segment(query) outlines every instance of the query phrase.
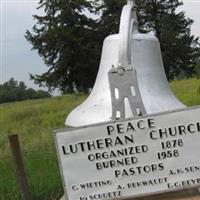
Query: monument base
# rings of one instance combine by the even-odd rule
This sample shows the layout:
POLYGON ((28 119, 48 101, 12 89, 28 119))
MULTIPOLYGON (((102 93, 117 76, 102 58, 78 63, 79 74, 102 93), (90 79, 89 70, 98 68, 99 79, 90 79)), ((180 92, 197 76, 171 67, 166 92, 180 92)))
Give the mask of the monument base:
MULTIPOLYGON (((178 191, 166 193, 149 196, 143 197, 138 197, 130 199, 131 198, 124 199, 124 198, 120 200, 200 200, 200 192, 199 188, 194 188, 196 189, 191 189, 178 191)), ((60 200, 69 200, 65 198, 65 195, 63 195, 60 200)))

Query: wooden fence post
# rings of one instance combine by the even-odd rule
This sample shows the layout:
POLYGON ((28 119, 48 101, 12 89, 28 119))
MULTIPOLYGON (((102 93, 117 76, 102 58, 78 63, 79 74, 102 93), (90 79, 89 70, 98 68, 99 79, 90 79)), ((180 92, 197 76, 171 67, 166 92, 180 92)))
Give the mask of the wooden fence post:
POLYGON ((17 135, 10 135, 9 137, 8 135, 11 151, 12 151, 13 161, 15 166, 17 181, 19 185, 21 191, 22 199, 25 200, 32 200, 30 191, 28 185, 28 184, 24 167, 23 162, 22 156, 20 148, 19 140, 17 135))

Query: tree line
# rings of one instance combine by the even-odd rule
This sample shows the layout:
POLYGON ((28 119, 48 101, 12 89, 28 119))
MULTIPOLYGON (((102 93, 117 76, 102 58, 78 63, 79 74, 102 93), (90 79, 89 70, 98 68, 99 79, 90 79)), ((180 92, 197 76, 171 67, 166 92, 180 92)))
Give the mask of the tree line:
POLYGON ((15 80, 13 79, 15 78, 11 78, 11 79, 3 84, 0 85, 0 103, 12 102, 16 101, 20 101, 30 99, 36 99, 47 98, 51 97, 51 94, 48 92, 41 90, 35 90, 31 88, 27 88, 27 87, 23 81, 19 82, 15 80))
MULTIPOLYGON (((64 93, 71 93, 75 91, 86 92, 93 86, 98 70, 102 47, 103 40, 107 36, 114 33, 118 33, 119 24, 122 7, 126 4, 126 0, 40 0, 38 9, 44 10, 44 15, 34 15, 35 23, 32 30, 27 30, 26 34, 26 38, 42 58, 49 69, 44 74, 32 74, 31 78, 38 84, 47 86, 51 89, 59 88, 64 93)), ((161 49, 164 63, 165 71, 169 80, 173 80, 179 76, 190 77, 200 70, 197 68, 200 56, 200 49, 199 38, 191 34, 191 27, 193 20, 187 17, 184 12, 177 9, 183 5, 182 0, 136 0, 138 13, 139 28, 141 32, 145 33, 151 31, 157 36, 161 44, 161 49)))

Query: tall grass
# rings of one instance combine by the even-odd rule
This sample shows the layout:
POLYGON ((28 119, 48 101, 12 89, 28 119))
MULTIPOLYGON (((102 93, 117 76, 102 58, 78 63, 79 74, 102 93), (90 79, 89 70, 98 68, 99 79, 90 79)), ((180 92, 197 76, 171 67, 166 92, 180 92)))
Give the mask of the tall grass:
POLYGON ((8 134, 18 134, 20 139, 25 166, 32 194, 34 200, 42 200, 59 199, 63 192, 62 187, 56 154, 55 151, 52 130, 64 127, 64 122, 66 117, 72 109, 82 102, 85 97, 81 96, 66 95, 66 96, 40 100, 19 102, 10 104, 5 104, 0 106, 0 200, 17 200, 21 199, 19 189, 16 183, 15 178, 14 169, 12 163, 11 155, 8 142, 8 134))
MULTIPOLYGON (((29 101, 20 102, 9 104, 4 104, 0 106, 0 200, 21 200, 19 189, 17 185, 8 142, 8 134, 18 134, 20 139, 24 161, 30 187, 34 200, 52 200, 59 199, 63 192, 56 154, 52 130, 64 127, 64 121, 69 112, 84 100, 85 96, 64 95, 65 96, 48 99, 29 101)), ((172 89, 180 100, 186 105, 191 106, 200 104, 200 81, 195 79, 187 79, 189 80, 173 81, 171 84, 172 89)))
POLYGON ((176 80, 171 83, 171 87, 174 92, 179 100, 183 102, 184 104, 188 106, 192 106, 199 105, 200 103, 200 80, 193 78, 192 79, 176 80))

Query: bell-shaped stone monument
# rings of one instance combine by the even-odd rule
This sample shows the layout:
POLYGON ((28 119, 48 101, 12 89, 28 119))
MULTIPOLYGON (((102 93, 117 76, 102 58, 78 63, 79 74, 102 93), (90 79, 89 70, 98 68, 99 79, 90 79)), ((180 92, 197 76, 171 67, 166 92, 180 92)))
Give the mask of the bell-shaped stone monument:
MULTIPOLYGON (((138 28, 138 24, 136 12, 136 7, 134 1, 129 0, 122 10, 120 26, 118 34, 108 36, 104 42, 99 70, 94 87, 88 99, 70 113, 66 120, 65 124, 72 127, 76 127, 86 125, 109 121, 112 119, 112 112, 111 89, 109 82, 109 71, 121 65, 126 68, 132 68, 133 73, 127 73, 128 75, 132 74, 132 78, 128 81, 132 81, 133 87, 132 93, 136 92, 135 96, 132 100, 128 97, 124 99, 120 99, 125 105, 124 112, 125 118, 134 117, 135 113, 134 111, 139 107, 138 112, 142 109, 144 113, 144 109, 147 114, 150 114, 178 109, 186 107, 176 98, 170 88, 165 74, 159 42, 152 32, 145 34, 139 33, 138 28)), ((118 85, 123 84, 123 80, 118 85)), ((120 92, 120 87, 119 89, 116 93, 120 92)), ((122 86, 121 91, 122 93, 123 91, 122 86)))

